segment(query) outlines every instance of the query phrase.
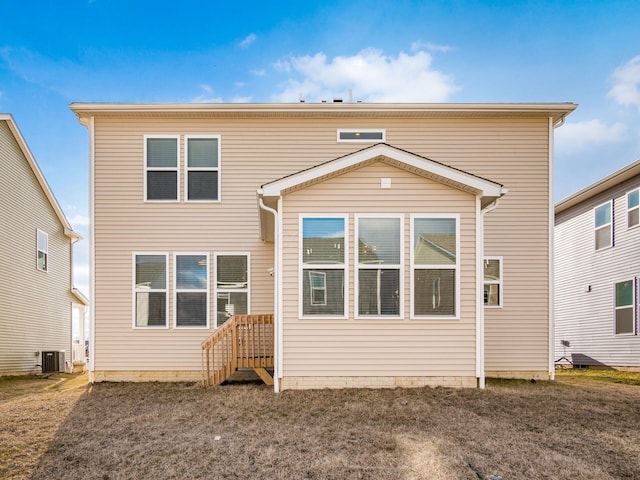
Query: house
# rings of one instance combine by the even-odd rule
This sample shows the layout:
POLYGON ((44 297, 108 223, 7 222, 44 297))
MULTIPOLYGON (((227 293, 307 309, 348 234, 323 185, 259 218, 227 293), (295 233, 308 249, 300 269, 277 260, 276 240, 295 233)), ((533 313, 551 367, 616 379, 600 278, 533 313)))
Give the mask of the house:
POLYGON ((121 104, 73 103, 70 107, 90 133, 93 344, 90 372, 92 381, 159 380, 200 380, 218 384, 240 367, 251 367, 277 390, 352 386, 373 387, 436 385, 483 387, 485 376, 548 379, 553 377, 551 241, 553 206, 550 193, 554 130, 577 105, 569 103, 531 104, 422 104, 302 103, 294 104, 121 104))
POLYGON ((3 193, 0 203, 0 281, 2 285, 0 296, 0 375, 28 374, 38 371, 57 371, 69 369, 72 363, 72 316, 75 309, 78 320, 83 321, 87 299, 72 285, 72 245, 81 238, 71 227, 40 170, 12 116, 8 114, 0 114, 0 189, 3 193))
POLYGON ((638 313, 638 279, 640 275, 640 203, 640 161, 636 161, 555 204, 555 278, 556 290, 554 304, 556 320, 556 350, 558 362, 577 366, 640 367, 640 343, 638 313))

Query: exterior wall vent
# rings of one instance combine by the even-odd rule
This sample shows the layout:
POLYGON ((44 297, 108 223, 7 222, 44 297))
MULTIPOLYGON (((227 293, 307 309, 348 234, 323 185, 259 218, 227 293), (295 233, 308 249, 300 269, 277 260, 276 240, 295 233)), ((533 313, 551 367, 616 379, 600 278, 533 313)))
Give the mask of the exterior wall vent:
POLYGON ((66 364, 65 351, 42 351, 42 373, 64 373, 66 368, 66 364))

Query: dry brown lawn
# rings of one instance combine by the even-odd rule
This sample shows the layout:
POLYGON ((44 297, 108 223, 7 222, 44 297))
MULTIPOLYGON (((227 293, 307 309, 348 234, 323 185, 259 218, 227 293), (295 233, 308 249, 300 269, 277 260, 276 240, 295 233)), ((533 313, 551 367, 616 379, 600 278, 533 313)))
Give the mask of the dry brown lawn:
POLYGON ((506 480, 529 479, 640 479, 640 374, 607 377, 589 371, 560 374, 556 382, 490 381, 486 390, 433 388, 381 390, 333 390, 273 392, 271 387, 255 384, 239 384, 205 389, 195 384, 98 384, 88 388, 84 376, 55 376, 48 379, 20 378, 0 379, 0 479, 156 479, 476 479, 495 474, 506 480))

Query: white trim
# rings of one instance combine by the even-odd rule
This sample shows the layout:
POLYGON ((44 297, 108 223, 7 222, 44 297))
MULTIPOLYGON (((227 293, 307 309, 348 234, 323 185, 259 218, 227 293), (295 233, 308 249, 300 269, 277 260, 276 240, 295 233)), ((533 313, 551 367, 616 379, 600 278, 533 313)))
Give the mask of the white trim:
POLYGON ((93 374, 95 367, 95 286, 95 192, 95 120, 92 115, 88 126, 89 132, 89 177, 90 181, 89 188, 89 213, 90 217, 89 230, 89 238, 90 242, 89 249, 89 262, 90 266, 89 275, 90 294, 89 301, 89 362, 88 381, 93 384, 93 374))
POLYGON ((483 304, 484 308, 493 309, 500 309, 504 307, 503 294, 504 279, 503 276, 503 261, 504 261, 502 256, 484 256, 483 261, 483 269, 481 277, 482 279, 482 289, 484 293, 484 286, 488 284, 491 285, 499 285, 499 292, 498 305, 490 305, 484 304, 484 297, 483 300, 483 304), (484 281, 484 263, 487 261, 499 261, 499 281, 484 281))
POLYGON ((38 228, 36 230, 36 266, 37 270, 47 273, 49 270, 49 251, 48 247, 49 241, 49 237, 48 233, 38 228), (44 255, 44 268, 40 268, 39 261, 39 255, 41 251, 44 255), (46 244, 43 249, 40 244, 40 235, 42 234, 46 244))
POLYGON ((626 219, 627 229, 638 227, 640 225, 640 221, 635 225, 629 225, 629 213, 633 210, 638 210, 640 215, 640 188, 636 188, 629 191, 625 193, 626 207, 626 219), (629 208, 629 195, 634 192, 638 192, 639 201, 639 205, 629 208))
POLYGON ((593 216, 594 246, 595 251, 602 251, 607 249, 613 247, 614 223, 614 215, 613 200, 609 200, 598 205, 593 208, 593 216), (597 217, 596 210, 606 205, 609 205, 610 213, 610 219, 609 223, 598 226, 596 225, 597 217), (601 230, 608 226, 610 226, 609 245, 597 248, 597 234, 598 230, 601 230))
POLYGON ((405 263, 404 259, 405 227, 405 215, 402 213, 398 214, 394 213, 366 213, 354 215, 354 270, 354 310, 353 314, 355 319, 380 320, 396 320, 404 318, 405 314, 404 299, 404 267, 405 263), (390 218, 399 220, 399 264, 370 265, 366 264, 360 265, 359 260, 359 223, 362 218, 390 218), (363 315, 359 313, 359 271, 362 270, 398 270, 399 282, 398 315, 363 315))
POLYGON ((174 252, 173 257, 173 329, 209 329, 210 323, 210 287, 211 283, 210 274, 210 257, 208 252, 174 252), (178 288, 178 275, 177 260, 179 256, 204 256, 206 259, 206 290, 191 288, 178 288), (177 298, 179 293, 202 293, 204 291, 206 299, 205 314, 206 312, 206 322, 204 326, 200 325, 178 325, 178 315, 177 298))
POLYGON ((164 330, 169 329, 169 294, 170 290, 169 275, 169 256, 168 252, 138 251, 134 251, 132 254, 132 276, 131 281, 132 295, 131 299, 132 303, 132 328, 137 330, 140 329, 145 330, 149 329, 164 330), (136 277, 136 257, 140 255, 161 256, 165 256, 165 289, 161 289, 149 290, 156 292, 165 292, 165 326, 151 326, 137 325, 137 298, 136 277))
POLYGON ((185 202, 204 203, 220 203, 221 201, 221 135, 184 135, 184 177, 183 182, 184 200, 185 202), (192 139, 217 139, 217 167, 188 167, 188 156, 189 140, 192 139), (217 178, 217 198, 212 200, 208 199, 198 199, 190 200, 188 187, 189 173, 191 171, 197 171, 201 172, 208 171, 214 171, 218 173, 217 178))
POLYGON ((386 129, 371 129, 373 128, 359 129, 350 128, 346 129, 337 129, 336 139, 338 143, 375 143, 386 142, 386 129), (341 133, 377 133, 381 133, 381 138, 377 139, 345 139, 341 138, 341 133))
POLYGON ((251 314, 251 259, 250 252, 244 251, 241 252, 237 251, 224 251, 214 253, 214 270, 213 281, 214 301, 213 310, 215 318, 213 324, 213 328, 219 328, 218 321, 218 293, 245 293, 246 297, 247 309, 246 314, 251 314), (219 289, 217 280, 218 274, 218 258, 228 256, 241 256, 246 257, 247 273, 247 284, 246 288, 227 288, 219 289))
POLYGON ((175 203, 180 201, 180 143, 180 135, 146 134, 143 137, 143 148, 144 152, 143 161, 143 202, 162 203, 175 203), (176 187, 177 191, 175 200, 171 199, 162 200, 148 199, 147 190, 147 171, 176 171, 177 178, 176 181, 176 187), (148 139, 175 139, 177 148, 176 155, 176 167, 147 167, 147 143, 148 139))

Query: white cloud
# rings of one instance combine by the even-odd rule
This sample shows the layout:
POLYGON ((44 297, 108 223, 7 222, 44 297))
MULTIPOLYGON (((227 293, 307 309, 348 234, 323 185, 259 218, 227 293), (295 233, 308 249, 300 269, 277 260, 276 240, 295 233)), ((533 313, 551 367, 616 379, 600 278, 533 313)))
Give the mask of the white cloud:
POLYGON ((619 103, 626 106, 632 105, 640 109, 640 55, 632 59, 624 65, 614 70, 612 77, 614 81, 614 85, 608 93, 607 96, 612 98, 619 103))
POLYGON ((264 69, 253 69, 255 70, 251 70, 250 73, 255 76, 262 77, 266 76, 266 70, 264 69))
POLYGON ((69 221, 72 226, 77 228, 79 226, 88 227, 90 224, 90 218, 87 216, 81 214, 77 214, 72 217, 68 218, 69 221))
POLYGON ((256 41, 257 37, 254 33, 251 33, 240 42, 239 45, 242 48, 247 48, 253 43, 256 41))
POLYGON ((555 146, 559 152, 571 154, 584 151, 591 148, 606 144, 618 143, 626 139, 628 128, 625 124, 617 122, 611 125, 607 125, 596 119, 586 121, 573 123, 568 123, 556 130, 555 137, 555 146))
POLYGON ((223 101, 222 97, 214 95, 214 89, 209 85, 203 84, 198 86, 202 92, 201 94, 189 100, 194 103, 222 103, 223 101))
POLYGON ((239 97, 235 97, 230 100, 231 103, 250 103, 252 99, 252 97, 248 96, 237 96, 239 97))
POLYGON ((426 50, 433 52, 446 53, 454 49, 453 47, 446 45, 442 45, 436 44, 429 42, 416 41, 411 44, 411 51, 415 51, 426 50))
POLYGON ((385 56, 381 50, 370 48, 350 57, 338 56, 329 61, 324 53, 288 58, 278 62, 273 66, 278 70, 293 76, 285 82, 284 90, 274 98, 278 101, 287 102, 298 101, 300 96, 307 101, 329 100, 335 97, 341 97, 346 100, 351 90, 354 99, 375 102, 444 102, 460 88, 454 84, 451 76, 433 69, 431 55, 424 51, 417 51, 412 55, 400 52, 397 57, 385 56))

